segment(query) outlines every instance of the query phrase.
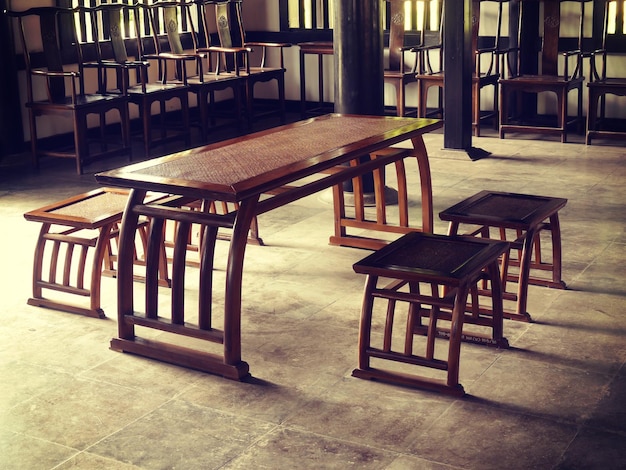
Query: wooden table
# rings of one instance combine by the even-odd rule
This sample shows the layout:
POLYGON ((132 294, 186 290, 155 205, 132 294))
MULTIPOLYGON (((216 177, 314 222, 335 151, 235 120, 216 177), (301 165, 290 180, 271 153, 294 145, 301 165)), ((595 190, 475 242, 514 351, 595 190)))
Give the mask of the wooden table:
POLYGON ((255 216, 360 175, 374 171, 408 156, 403 152, 387 152, 373 159, 359 158, 408 140, 414 145, 410 156, 418 158, 423 187, 428 187, 427 196, 422 203, 427 222, 432 223, 432 199, 427 155, 422 135, 443 126, 440 120, 407 118, 340 115, 333 114, 315 118, 97 174, 96 179, 104 185, 131 188, 122 223, 118 259, 118 337, 111 340, 111 348, 240 380, 249 375, 249 366, 241 357, 241 310, 242 276, 247 237, 251 222, 255 216), (196 319, 185 304, 185 256, 190 227, 194 222, 205 226, 199 273, 199 297, 196 319), (172 266, 171 310, 169 319, 164 316, 164 307, 158 298, 158 257, 165 219, 178 221, 172 266), (144 313, 134 311, 133 258, 135 228, 141 215, 152 218, 147 250, 144 313), (198 199, 237 202, 239 209, 227 214, 213 214, 143 203, 148 190, 198 199), (220 226, 232 229, 223 291, 213 285, 214 248, 220 226), (172 342, 141 338, 135 334, 136 325, 173 334, 172 342), (214 327, 212 307, 214 294, 219 292, 224 304, 223 330, 214 327), (202 348, 183 346, 175 340, 189 337, 202 341, 202 348), (205 346, 214 346, 217 352, 206 350, 205 346))

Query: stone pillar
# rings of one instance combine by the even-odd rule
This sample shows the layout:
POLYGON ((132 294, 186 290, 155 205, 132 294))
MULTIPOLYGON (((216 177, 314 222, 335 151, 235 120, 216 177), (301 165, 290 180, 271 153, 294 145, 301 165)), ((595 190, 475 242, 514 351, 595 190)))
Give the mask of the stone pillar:
MULTIPOLYGON (((334 44, 335 58, 334 64, 335 80, 335 112, 346 114, 384 115, 383 44, 382 18, 380 10, 382 2, 378 0, 335 0, 334 44)), ((363 176, 364 192, 373 193, 373 178, 371 174, 363 176)), ((351 191, 351 183, 343 189, 351 191)))
POLYGON ((473 68, 471 46, 472 25, 471 0, 444 0, 444 24, 443 28, 444 58, 444 132, 444 148, 467 150, 471 148, 472 134, 472 97, 471 84, 473 68))

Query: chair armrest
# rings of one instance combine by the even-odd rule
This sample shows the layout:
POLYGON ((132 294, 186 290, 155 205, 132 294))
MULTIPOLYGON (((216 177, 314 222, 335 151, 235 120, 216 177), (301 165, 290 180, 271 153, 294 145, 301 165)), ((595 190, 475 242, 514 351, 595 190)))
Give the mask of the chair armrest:
POLYGON ((282 47, 280 48, 288 47, 292 47, 292 43, 283 43, 261 42, 247 42, 243 45, 246 47, 282 47))
POLYGON ((561 55, 565 58, 564 62, 563 79, 568 80, 582 76, 582 61, 584 54, 581 50, 572 50, 568 51, 561 52, 561 55), (576 64, 571 75, 569 73, 569 68, 568 59, 571 57, 577 57, 576 64))
POLYGON ((278 48, 280 51, 280 66, 283 70, 285 68, 284 63, 284 58, 283 49, 287 47, 291 47, 293 45, 290 43, 281 43, 259 42, 245 42, 244 47, 254 48, 252 47, 262 47, 262 54, 260 66, 265 67, 267 48, 278 48))
MULTIPOLYGON (((47 90, 49 99, 53 100, 50 94, 50 78, 71 78, 71 93, 72 103, 76 103, 77 98, 76 85, 76 80, 81 78, 81 73, 74 71, 59 71, 37 70, 32 70, 31 75, 45 78, 47 83, 47 90)), ((83 89, 82 84, 80 84, 81 92, 83 89)))
POLYGON ((145 54, 142 58, 150 59, 154 59, 158 60, 161 59, 179 61, 190 60, 194 60, 198 58, 197 54, 187 54, 189 53, 180 54, 165 52, 155 54, 145 54))
MULTIPOLYGON (((422 45, 411 48, 411 51, 416 53, 418 57, 417 56, 416 62, 418 69, 418 73, 424 73, 431 74, 436 73, 431 65, 430 52, 437 50, 442 51, 442 44, 437 43, 437 44, 422 45)), ((439 65, 439 71, 442 71, 443 67, 442 61, 439 65)))
POLYGON ((199 48, 195 51, 200 52, 212 52, 233 53, 247 53, 251 52, 251 49, 246 47, 231 47, 213 46, 209 46, 211 47, 199 48))
POLYGON ((75 71, 56 71, 36 70, 32 70, 30 74, 34 75, 50 77, 71 77, 76 78, 81 77, 79 73, 75 71))
POLYGON ((606 63, 607 49, 598 49, 593 51, 592 51, 586 55, 590 60, 590 82, 606 79, 606 63), (598 69, 598 65, 596 60, 598 57, 602 60, 600 70, 598 69))

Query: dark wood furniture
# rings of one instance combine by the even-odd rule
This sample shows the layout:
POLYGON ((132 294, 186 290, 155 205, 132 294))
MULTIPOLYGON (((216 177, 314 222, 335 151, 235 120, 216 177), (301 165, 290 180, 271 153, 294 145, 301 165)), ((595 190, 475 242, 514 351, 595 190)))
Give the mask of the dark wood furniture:
MULTIPOLYGON (((100 305, 101 275, 115 276, 117 256, 114 245, 118 236, 118 229, 128 197, 128 191, 109 188, 102 188, 68 198, 24 214, 26 220, 42 223, 36 246, 33 267, 33 295, 28 301, 29 305, 50 308, 77 314, 101 318, 106 317, 100 305), (56 298, 44 297, 44 291, 62 293, 56 298), (87 307, 74 301, 81 297, 89 297, 87 307)), ((138 223, 137 249, 131 263, 139 264, 143 261, 138 257, 145 251, 147 240, 147 222, 138 223)), ((170 285, 163 250, 158 267, 158 278, 161 285, 170 285)), ((150 200, 160 199, 151 195, 150 200)))
POLYGON ((591 0, 541 0, 543 14, 540 23, 543 27, 543 37, 541 38, 540 67, 537 73, 525 73, 527 64, 523 63, 524 48, 533 48, 535 43, 523 30, 525 15, 539 0, 520 0, 520 8, 517 45, 516 52, 510 56, 517 57, 517 61, 507 61, 507 77, 499 79, 500 93, 500 121, 499 134, 502 139, 508 133, 518 132, 558 135, 562 143, 567 141, 568 126, 576 125, 578 131, 582 132, 583 118, 582 110, 583 94, 583 41, 585 30, 585 5, 591 6, 591 0), (531 96, 547 92, 556 95, 556 125, 540 120, 537 112, 529 114, 524 102, 531 96), (562 9, 573 6, 575 13, 567 16, 576 18, 578 22, 578 35, 571 50, 562 51, 559 46, 566 38, 561 26, 568 23, 563 20, 567 17, 561 14, 562 9), (569 117, 568 97, 573 90, 577 93, 576 115, 569 117), (561 59, 559 66, 559 55, 561 59))
MULTIPOLYGON (((405 94, 407 85, 416 82, 415 74, 417 70, 417 57, 413 49, 416 44, 409 45, 405 44, 405 0, 385 0, 383 4, 385 8, 389 33, 389 43, 386 49, 387 55, 387 62, 383 72, 384 84, 390 84, 394 87, 396 96, 396 115, 401 116, 407 115, 405 94), (407 55, 412 56, 412 60, 407 60, 407 55)), ((420 43, 423 43, 424 33, 424 27, 421 31, 420 43)), ((426 8, 431 2, 424 2, 426 8)), ((409 114, 417 115, 416 111, 409 114)))
MULTIPOLYGON (((373 379, 437 391, 459 396, 465 393, 459 381, 460 352, 464 320, 473 318, 466 313, 468 294, 476 291, 476 285, 488 279, 492 290, 492 314, 488 320, 492 333, 492 338, 471 337, 478 342, 482 339, 504 347, 509 346, 503 334, 502 302, 498 259, 509 247, 509 243, 465 237, 454 237, 412 232, 353 265, 355 272, 367 275, 359 330, 359 367, 352 372, 355 377, 373 379), (448 351, 445 359, 437 354, 435 345, 444 309, 450 313, 445 317, 450 322, 448 351), (373 339, 372 325, 374 316, 380 313, 385 317, 381 341, 377 333, 373 339), (415 335, 425 334, 426 338, 424 354, 414 352, 415 335), (415 366, 441 371, 433 377, 411 373, 415 366), (384 368, 391 362, 409 364, 409 370, 384 368), (395 308, 401 303, 408 306, 408 316, 400 316, 395 308), (395 333, 395 320, 407 326, 404 335, 395 333), (379 299, 386 302, 386 309, 376 309, 379 299), (428 316, 428 323, 425 328, 421 323, 422 316, 428 316)), ((477 311, 476 296, 472 294, 472 310, 477 311)))
POLYGON ((626 130, 613 126, 607 125, 608 117, 606 100, 608 95, 621 96, 626 96, 626 77, 607 76, 607 69, 610 57, 617 57, 617 54, 611 54, 607 48, 608 25, 611 18, 609 12, 610 1, 605 4, 601 48, 591 53, 591 68, 587 85, 588 89, 587 123, 586 134, 586 144, 590 145, 594 138, 626 139, 626 130))
POLYGON ((112 348, 240 380, 249 375, 249 366, 241 357, 241 303, 243 267, 250 224, 255 216, 360 175, 394 163, 406 155, 395 153, 361 161, 361 156, 377 152, 404 141, 411 140, 416 154, 425 151, 421 135, 443 126, 439 120, 339 115, 326 115, 103 173, 95 176, 100 183, 131 189, 121 229, 118 274, 118 337, 111 341, 112 348), (140 216, 149 216, 152 224, 147 252, 145 308, 136 308, 132 280, 133 235, 140 216), (162 245, 162 227, 166 220, 178 221, 172 265, 172 284, 170 309, 159 303, 156 268, 158 247, 162 245), (185 304, 185 262, 188 233, 193 222, 205 226, 199 273, 199 289, 201 293, 196 310, 185 304), (152 205, 143 202, 148 190, 210 201, 238 202, 238 210, 224 214, 213 214, 152 205), (225 273, 225 291, 213 285, 214 248, 219 227, 231 228, 230 246, 225 273), (137 335, 137 326, 173 333, 172 342, 145 339, 137 335), (203 348, 183 347, 175 338, 191 337, 203 341, 203 348), (223 294, 224 317, 213 317, 214 298, 220 305, 223 294), (341 166, 342 171, 322 173, 341 166), (217 321, 223 321, 223 330, 215 326, 217 321))
MULTIPOLYGON (((304 118, 311 114, 323 114, 325 109, 324 94, 324 75, 323 60, 325 55, 334 55, 333 43, 328 41, 316 41, 314 42, 308 42, 298 43, 300 50, 300 88, 301 116, 304 118), (317 57, 318 83, 318 103, 316 107, 310 108, 307 107, 306 91, 306 73, 305 69, 306 55, 314 55, 317 57)), ((332 112, 332 109, 325 112, 332 112)))
POLYGON ((247 41, 243 20, 242 10, 243 0, 197 0, 202 7, 203 30, 208 51, 214 51, 222 53, 226 69, 244 78, 246 89, 246 114, 248 125, 252 125, 256 113, 254 89, 257 83, 276 81, 279 106, 277 110, 274 106, 263 114, 273 114, 278 113, 283 123, 285 118, 285 83, 284 48, 292 46, 288 43, 257 42, 247 41), (268 58, 271 49, 278 52, 279 66, 268 66, 268 58), (213 44, 210 32, 217 30, 220 45, 213 44))
MULTIPOLYGON (((371 234, 363 235, 364 230, 377 232, 381 235, 386 234, 401 234, 411 230, 409 214, 408 184, 406 177, 406 163, 411 156, 415 158, 420 179, 422 216, 420 231, 433 233, 433 206, 430 168, 426 148, 415 149, 391 148, 371 153, 370 158, 375 159, 395 154, 395 162, 394 166, 397 184, 397 195, 398 217, 397 223, 391 225, 388 220, 387 199, 385 180, 385 167, 372 172, 374 192, 374 205, 375 209, 370 216, 366 211, 366 206, 363 177, 359 176, 352 179, 352 210, 347 209, 344 187, 340 185, 333 186, 333 196, 335 228, 334 234, 330 239, 330 244, 376 250, 388 243, 387 239, 371 237, 371 234)), ((342 171, 341 167, 330 170, 330 172, 342 171)), ((418 142, 413 145, 424 145, 418 142)))
MULTIPOLYGON (((234 105, 228 116, 239 126, 242 125, 241 103, 245 88, 245 82, 244 78, 226 70, 222 61, 219 60, 219 53, 207 51, 201 44, 197 31, 196 19, 197 5, 189 2, 169 1, 158 0, 151 5, 152 16, 156 20, 162 17, 165 31, 158 31, 153 27, 153 34, 166 32, 168 47, 156 37, 154 43, 158 46, 157 53, 162 56, 174 55, 183 58, 192 56, 193 60, 184 61, 186 69, 184 74, 179 73, 179 82, 184 78, 191 94, 195 95, 200 121, 201 140, 207 142, 210 127, 216 123, 217 109, 215 99, 215 94, 221 91, 230 90, 232 94, 234 105), (191 50, 184 49, 179 27, 182 22, 186 23, 190 31, 191 41, 191 50)), ((228 115, 226 113, 220 113, 220 118, 228 115)))
POLYGON ((558 213, 567 203, 568 199, 492 191, 482 191, 439 213, 441 220, 450 221, 448 235, 455 235, 459 233, 461 225, 472 228, 471 235, 486 238, 491 237, 510 241, 511 249, 502 260, 502 283, 504 299, 516 302, 515 311, 505 309, 504 316, 510 319, 525 321, 530 321, 531 317, 527 311, 527 298, 529 285, 538 285, 561 289, 566 288, 561 276, 562 254, 559 217, 558 213), (549 262, 542 258, 541 233, 545 231, 549 232, 552 258, 549 262), (507 287, 509 282, 518 284, 516 293, 508 292, 507 287), (511 268, 516 269, 516 273, 511 272, 511 268), (489 231, 493 229, 495 233, 489 231))
POLYGON ((29 116, 30 139, 33 164, 38 169, 40 156, 62 157, 75 159, 77 174, 82 174, 84 165, 99 159, 116 155, 127 154, 131 160, 131 151, 128 103, 129 99, 124 88, 120 93, 110 93, 103 91, 96 93, 87 93, 85 85, 85 76, 81 68, 77 71, 65 69, 60 48, 61 28, 65 29, 65 38, 69 35, 72 39, 74 52, 80 65, 82 61, 82 51, 75 36, 73 11, 69 9, 50 7, 38 7, 19 12, 6 11, 7 15, 16 19, 26 70, 26 105, 29 116), (73 147, 68 150, 62 148, 46 149, 42 147, 38 130, 38 118, 46 116, 57 119, 69 116, 73 132, 73 147), (107 135, 107 128, 106 115, 109 111, 117 111, 120 122, 121 138, 114 139, 107 135), (99 117, 99 149, 93 152, 90 146, 90 132, 86 118, 95 115, 99 117), (43 43, 43 67, 34 57, 40 51, 43 43), (38 29, 31 24, 38 24, 38 29))
MULTIPOLYGON (((480 136, 481 122, 492 119, 494 125, 494 129, 498 129, 498 111, 499 107, 498 82, 501 76, 501 64, 507 52, 502 45, 502 38, 503 14, 509 12, 504 6, 509 4, 509 0, 472 0, 472 44, 474 72, 472 76, 472 128, 475 136, 480 136), (493 25, 489 20, 490 35, 493 34, 493 42, 488 44, 480 44, 479 40, 481 11, 481 5, 488 8, 490 13, 495 13, 495 21, 493 25), (485 111, 481 111, 481 92, 488 87, 492 87, 492 109, 485 111)), ((434 87, 443 90, 445 78, 441 53, 442 40, 439 45, 435 45, 428 48, 419 48, 421 69, 417 72, 418 90, 419 116, 425 118, 428 114, 427 103, 430 89, 434 87), (428 59, 433 51, 437 52, 440 66, 434 70, 428 59)), ((441 99, 439 106, 435 109, 435 113, 443 113, 441 99)))
POLYGON ((145 157, 150 157, 153 148, 177 140, 183 140, 186 147, 190 146, 190 134, 188 96, 189 88, 186 83, 186 76, 176 77, 175 72, 185 71, 184 62, 196 60, 192 55, 182 57, 175 54, 159 54, 158 20, 155 16, 157 9, 140 3, 131 6, 123 3, 102 3, 95 7, 79 7, 85 16, 89 14, 96 54, 95 60, 85 62, 82 66, 97 68, 99 73, 99 88, 105 90, 113 88, 124 89, 128 92, 130 102, 137 106, 142 125, 142 136, 145 157), (169 117, 166 103, 173 100, 178 101, 180 108, 177 118, 169 117), (153 131, 153 120, 152 109, 154 104, 159 104, 158 119, 158 134, 153 131), (151 32, 147 40, 152 42, 152 51, 148 53, 145 49, 145 28, 151 32), (127 51, 127 44, 133 44, 133 53, 127 51))

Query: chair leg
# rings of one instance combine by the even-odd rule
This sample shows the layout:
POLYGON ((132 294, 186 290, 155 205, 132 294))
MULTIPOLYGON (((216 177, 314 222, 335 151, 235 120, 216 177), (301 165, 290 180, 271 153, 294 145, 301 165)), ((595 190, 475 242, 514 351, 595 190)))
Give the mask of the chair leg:
POLYGON ((151 125, 151 108, 150 103, 144 100, 140 106, 140 115, 142 116, 143 124, 144 153, 145 158, 149 158, 150 156, 151 125))
POLYGON ((39 160, 37 140, 36 116, 34 111, 29 107, 29 113, 30 135, 31 144, 32 162, 33 167, 37 172, 39 169, 39 160))
POLYGON ((77 172, 79 175, 83 174, 83 170, 82 166, 83 158, 87 152, 87 144, 86 142, 87 138, 86 133, 87 129, 86 122, 86 117, 84 114, 75 112, 73 117, 74 123, 74 135, 75 155, 77 172))
POLYGON ((191 144, 190 120, 189 113, 189 106, 188 93, 184 91, 180 98, 181 110, 182 116, 185 135, 184 141, 187 148, 189 148, 191 144))

